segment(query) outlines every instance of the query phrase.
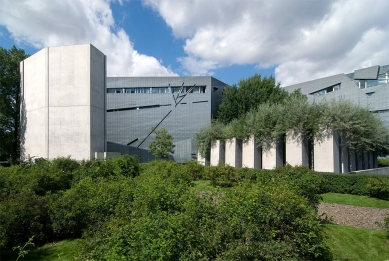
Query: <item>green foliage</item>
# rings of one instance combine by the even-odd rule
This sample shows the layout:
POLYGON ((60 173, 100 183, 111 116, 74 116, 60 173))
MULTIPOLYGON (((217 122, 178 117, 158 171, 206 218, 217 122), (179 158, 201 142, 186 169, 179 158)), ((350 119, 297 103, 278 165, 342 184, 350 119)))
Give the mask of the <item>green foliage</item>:
POLYGON ((253 135, 258 145, 265 151, 279 140, 281 136, 287 134, 299 141, 301 135, 317 142, 321 142, 335 131, 338 133, 341 139, 341 146, 347 147, 353 151, 377 151, 386 149, 389 145, 389 131, 375 113, 371 113, 368 109, 359 107, 351 102, 339 100, 327 103, 313 104, 308 103, 307 98, 295 93, 284 99, 282 103, 277 104, 273 103, 264 103, 260 104, 255 108, 241 115, 227 124, 223 124, 219 122, 215 122, 208 126, 202 128, 195 136, 195 147, 203 157, 208 153, 212 143, 216 140, 221 140, 230 139, 234 137, 244 140, 253 135))
POLYGON ((321 193, 333 192, 334 193, 348 194, 363 195, 377 198, 387 200, 389 200, 389 177, 385 176, 374 175, 364 174, 342 174, 326 173, 322 173, 323 177, 326 181, 321 188, 321 193))
POLYGON ((109 219, 115 212, 116 206, 120 200, 123 191, 128 191, 127 187, 131 187, 131 181, 124 178, 119 178, 112 180, 102 177, 94 179, 90 177, 86 177, 76 184, 69 190, 51 198, 50 216, 52 224, 53 231, 56 238, 69 238, 80 237, 84 229, 95 226, 109 219))
POLYGON ((139 161, 135 156, 131 155, 122 155, 111 158, 113 159, 109 158, 102 160, 97 160, 95 159, 87 161, 81 163, 80 167, 74 172, 74 177, 76 182, 86 177, 97 178, 112 178, 125 176, 128 177, 134 177, 139 175, 140 168, 139 165, 139 161))
POLYGON ((210 167, 206 168, 206 177, 211 181, 211 185, 215 187, 217 186, 220 187, 231 187, 237 183, 241 178, 239 175, 239 169, 229 166, 216 166, 214 167, 210 167))
POLYGON ((275 79, 271 76, 262 78, 258 73, 248 78, 240 80, 238 85, 228 86, 222 91, 224 96, 221 104, 220 104, 217 116, 217 120, 225 124, 230 123, 233 119, 237 119, 264 102, 274 103, 278 103, 284 100, 288 95, 287 91, 283 90, 280 85, 275 83, 275 79))
POLYGON ((17 261, 18 261, 20 257, 23 257, 29 253, 28 247, 33 247, 36 245, 32 242, 34 237, 33 235, 23 246, 19 246, 13 247, 13 251, 18 250, 18 256, 16 260, 17 261))
POLYGON ((20 115, 20 62, 30 56, 26 54, 23 49, 18 49, 14 46, 8 50, 0 47, 0 142, 0 161, 5 160, 16 161, 19 157, 20 137, 19 133, 20 115))
POLYGON ((6 248, 10 248, 14 246, 21 245, 28 241, 28 239, 34 236, 35 243, 39 245, 52 240, 52 234, 48 202, 47 198, 39 196, 31 192, 23 192, 16 195, 12 194, 5 200, 1 201, 0 208, 0 249, 6 248))
POLYGON ((384 158, 380 157, 378 157, 377 160, 379 166, 383 166, 384 167, 389 166, 389 157, 384 158))
POLYGON ((163 128, 157 131, 153 128, 152 130, 156 135, 155 139, 149 146, 149 152, 151 152, 155 157, 162 158, 167 158, 169 153, 174 153, 174 149, 175 145, 173 143, 173 136, 167 133, 167 130, 163 128))

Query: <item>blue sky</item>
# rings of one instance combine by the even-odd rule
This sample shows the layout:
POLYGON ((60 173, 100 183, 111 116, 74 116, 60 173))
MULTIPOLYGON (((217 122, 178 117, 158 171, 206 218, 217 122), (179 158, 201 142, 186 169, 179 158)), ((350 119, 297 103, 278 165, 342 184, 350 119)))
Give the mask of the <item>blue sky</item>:
POLYGON ((389 17, 385 10, 389 10, 389 0, 332 0, 324 1, 290 0, 118 0, 64 0, 60 1, 32 0, 3 0, 0 9, 0 44, 4 49, 15 45, 31 55, 44 47, 73 44, 91 43, 108 56, 108 75, 116 76, 211 75, 229 84, 233 84, 256 73, 266 76, 273 75, 283 86, 374 65, 379 64, 388 64, 389 17))

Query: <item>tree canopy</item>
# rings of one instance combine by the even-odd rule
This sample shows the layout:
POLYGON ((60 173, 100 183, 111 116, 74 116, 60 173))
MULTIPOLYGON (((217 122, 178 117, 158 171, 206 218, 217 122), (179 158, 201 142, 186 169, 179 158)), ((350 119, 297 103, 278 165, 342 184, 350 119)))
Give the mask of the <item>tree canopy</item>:
POLYGON ((15 160, 19 158, 20 148, 19 146, 20 142, 19 132, 20 114, 20 62, 28 57, 29 55, 25 53, 23 49, 19 49, 14 46, 8 50, 0 47, 0 160, 15 160))
POLYGON ((153 130, 156 135, 155 139, 149 146, 149 151, 155 156, 160 158, 164 158, 168 157, 168 154, 171 153, 173 154, 175 145, 173 143, 173 136, 167 133, 167 129, 162 128, 156 132, 154 128, 153 130))
POLYGON ((316 103, 310 104, 304 96, 294 95, 290 95, 283 103, 277 104, 268 102, 259 105, 255 110, 251 110, 239 118, 233 120, 227 124, 216 122, 208 126, 202 128, 196 135, 195 146, 201 155, 205 156, 211 145, 212 141, 229 139, 235 137, 239 139, 245 139, 254 134, 258 145, 264 149, 270 145, 274 145, 278 140, 281 134, 289 134, 298 139, 299 135, 303 135, 314 141, 319 143, 334 131, 338 133, 341 139, 343 146, 355 151, 370 151, 380 149, 386 149, 389 145, 389 131, 376 114, 370 112, 367 108, 363 108, 349 101, 341 100, 336 100, 329 102, 316 103))
POLYGON ((228 86, 224 89, 223 94, 224 96, 221 104, 220 104, 217 116, 217 120, 225 124, 230 122, 235 119, 237 119, 252 109, 254 109, 260 104, 265 102, 276 103, 283 101, 288 96, 288 92, 282 89, 279 84, 275 84, 275 78, 271 76, 262 78, 258 73, 248 78, 240 80, 238 85, 228 86))

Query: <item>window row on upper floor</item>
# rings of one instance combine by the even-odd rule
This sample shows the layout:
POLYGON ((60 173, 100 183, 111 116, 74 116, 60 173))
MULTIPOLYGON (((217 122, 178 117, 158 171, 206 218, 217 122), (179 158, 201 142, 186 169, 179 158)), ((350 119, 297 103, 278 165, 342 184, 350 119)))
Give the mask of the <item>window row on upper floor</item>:
POLYGON ((184 86, 182 87, 147 87, 125 88, 107 88, 107 93, 132 93, 136 94, 143 93, 181 93, 183 94, 189 91, 189 93, 205 93, 206 91, 206 86, 184 86))

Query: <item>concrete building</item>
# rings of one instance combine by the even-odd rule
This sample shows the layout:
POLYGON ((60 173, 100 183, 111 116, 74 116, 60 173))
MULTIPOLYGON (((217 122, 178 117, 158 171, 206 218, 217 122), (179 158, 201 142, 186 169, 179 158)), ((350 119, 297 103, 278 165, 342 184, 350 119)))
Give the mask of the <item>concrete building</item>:
POLYGON ((218 106, 222 98, 222 92, 226 84, 210 76, 199 76, 195 77, 107 77, 107 131, 108 151, 116 151, 125 154, 137 154, 142 162, 148 161, 155 158, 148 151, 149 145, 154 139, 155 135, 151 128, 165 128, 174 139, 175 153, 168 157, 180 163, 197 157, 197 152, 194 147, 194 137, 201 127, 209 125, 216 114, 218 106))
POLYGON ((177 161, 185 161, 198 157, 194 147, 194 137, 201 127, 210 124, 221 101, 223 88, 227 85, 212 77, 106 77, 106 56, 90 44, 45 48, 21 62, 21 159, 24 160, 28 157, 41 157, 49 159, 70 156, 77 160, 106 157, 115 154, 137 154, 142 162, 154 159, 148 152, 150 142, 154 140, 152 129, 164 128, 174 137, 175 151, 171 158, 177 161))
POLYGON ((289 93, 300 88, 302 93, 307 95, 309 100, 319 102, 325 100, 340 99, 352 101, 362 107, 367 108, 378 115, 389 129, 389 65, 381 66, 377 65, 370 67, 356 70, 352 73, 343 74, 343 73, 323 78, 284 87, 289 93))
POLYGON ((106 151, 105 127, 106 95, 105 81, 106 77, 106 58, 104 54, 90 44, 53 47, 45 48, 20 63, 21 81, 21 157, 22 161, 28 157, 41 157, 49 159, 70 156, 76 160, 95 158, 95 152, 102 152, 106 151))

